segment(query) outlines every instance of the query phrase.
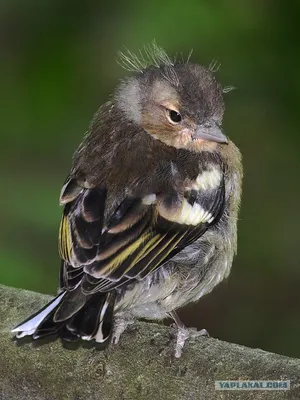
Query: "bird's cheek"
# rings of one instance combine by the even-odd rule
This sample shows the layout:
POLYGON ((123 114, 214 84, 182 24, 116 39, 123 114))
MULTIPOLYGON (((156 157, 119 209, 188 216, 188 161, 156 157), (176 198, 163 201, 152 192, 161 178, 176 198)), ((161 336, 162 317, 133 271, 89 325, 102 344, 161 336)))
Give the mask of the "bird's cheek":
POLYGON ((182 128, 178 133, 180 134, 180 136, 187 138, 191 138, 192 134, 192 132, 193 132, 191 128, 187 127, 182 128))
POLYGON ((180 149, 181 148, 187 148, 190 141, 190 137, 188 134, 184 134, 176 133, 177 134, 173 134, 170 138, 169 136, 169 144, 176 148, 180 149))
POLYGON ((192 132, 190 128, 182 128, 176 135, 176 140, 184 146, 181 147, 185 147, 192 139, 192 132))

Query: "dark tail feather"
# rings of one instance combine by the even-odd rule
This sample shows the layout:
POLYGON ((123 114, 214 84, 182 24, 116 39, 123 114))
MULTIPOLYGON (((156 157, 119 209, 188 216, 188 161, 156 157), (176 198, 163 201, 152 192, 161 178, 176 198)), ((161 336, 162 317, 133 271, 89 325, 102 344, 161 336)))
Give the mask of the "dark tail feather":
POLYGON ((114 307, 116 296, 116 292, 115 291, 107 293, 107 297, 105 302, 101 310, 100 315, 99 324, 97 332, 95 334, 94 338, 97 343, 102 343, 109 340, 110 339, 113 329, 113 315, 114 307))
POLYGON ((112 326, 114 302, 115 302, 115 295, 112 291, 111 293, 98 293, 94 294, 81 310, 68 322, 67 327, 71 332, 76 332, 81 337, 86 340, 96 339, 96 335, 99 330, 104 331, 103 335, 103 339, 101 342, 106 340, 110 335, 112 326), (110 323, 110 329, 106 328, 110 323))
POLYGON ((43 308, 20 324, 11 331, 19 338, 29 335, 36 339, 47 335, 58 334, 63 340, 72 341, 77 340, 81 338, 85 340, 94 340, 101 343, 106 341, 111 335, 113 324, 113 312, 116 294, 114 292, 106 293, 97 293, 93 295, 85 297, 84 301, 80 294, 78 299, 74 294, 70 295, 71 292, 63 292, 54 299, 43 308), (72 297, 74 303, 70 302, 72 297), (59 320, 56 316, 59 315, 59 320))

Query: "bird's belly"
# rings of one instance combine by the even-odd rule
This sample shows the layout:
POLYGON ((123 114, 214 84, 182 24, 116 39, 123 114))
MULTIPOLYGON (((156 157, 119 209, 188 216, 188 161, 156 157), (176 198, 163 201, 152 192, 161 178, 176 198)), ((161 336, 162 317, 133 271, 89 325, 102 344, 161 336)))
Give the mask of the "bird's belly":
POLYGON ((231 266, 232 256, 228 257, 228 249, 221 251, 216 249, 214 245, 210 245, 203 253, 203 242, 197 251, 193 248, 189 253, 193 253, 194 263, 187 263, 186 255, 182 255, 186 262, 181 261, 181 257, 176 257, 167 263, 158 270, 144 279, 129 286, 118 297, 115 310, 117 315, 119 314, 128 313, 137 318, 156 319, 163 319, 167 317, 169 312, 184 306, 189 303, 199 300, 202 296, 210 292, 224 277, 228 275, 231 266))
POLYGON ((173 280, 171 275, 168 271, 168 268, 162 267, 161 269, 145 278, 144 280, 137 282, 128 286, 124 292, 122 292, 117 300, 115 310, 116 315, 124 313, 129 313, 133 316, 138 318, 155 319, 163 319, 167 317, 167 312, 172 311, 165 308, 164 303, 164 299, 172 295, 177 290, 177 282, 173 280))

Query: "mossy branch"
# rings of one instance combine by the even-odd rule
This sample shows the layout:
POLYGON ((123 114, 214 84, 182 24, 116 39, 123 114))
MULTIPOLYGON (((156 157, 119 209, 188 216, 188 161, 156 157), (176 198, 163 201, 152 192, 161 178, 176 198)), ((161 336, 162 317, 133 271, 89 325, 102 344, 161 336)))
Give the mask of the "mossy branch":
POLYGON ((152 323, 138 322, 123 335, 119 345, 113 346, 103 352, 90 348, 79 347, 76 351, 64 348, 59 340, 39 344, 32 342, 19 343, 12 339, 10 329, 17 323, 49 301, 49 296, 18 289, 0 286, 0 400, 36 400, 136 400, 165 400, 256 399, 300 399, 300 360, 290 358, 256 349, 252 349, 210 338, 200 338, 193 343, 187 343, 181 359, 174 359, 174 333, 172 328, 152 323), (215 380, 236 380, 234 379, 253 380, 291 380, 291 390, 283 392, 253 391, 215 391, 215 380))

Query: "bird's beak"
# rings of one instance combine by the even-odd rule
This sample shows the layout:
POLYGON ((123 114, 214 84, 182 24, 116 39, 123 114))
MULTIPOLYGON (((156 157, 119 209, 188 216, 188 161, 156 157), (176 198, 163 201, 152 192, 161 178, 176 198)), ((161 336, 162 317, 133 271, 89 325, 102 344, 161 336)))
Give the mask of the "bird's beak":
POLYGON ((204 140, 213 141, 219 143, 227 144, 228 143, 228 139, 224 134, 219 126, 215 123, 208 124, 206 123, 207 124, 202 124, 197 126, 196 130, 193 137, 196 139, 200 139, 204 140))

